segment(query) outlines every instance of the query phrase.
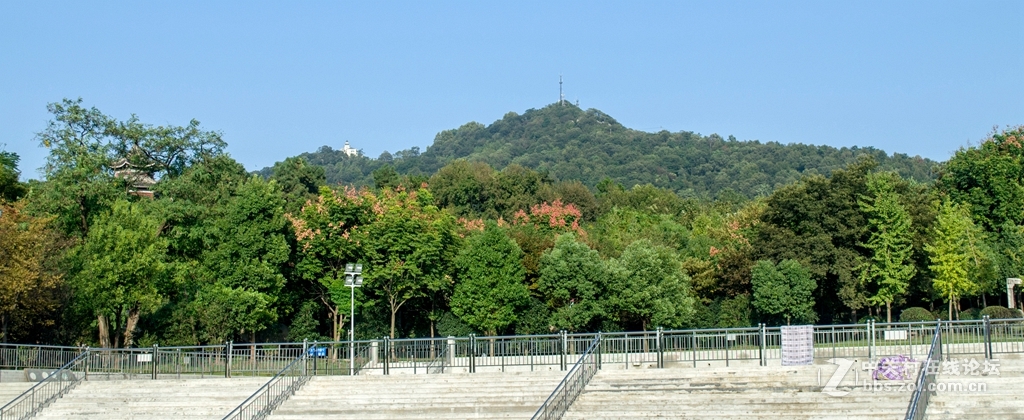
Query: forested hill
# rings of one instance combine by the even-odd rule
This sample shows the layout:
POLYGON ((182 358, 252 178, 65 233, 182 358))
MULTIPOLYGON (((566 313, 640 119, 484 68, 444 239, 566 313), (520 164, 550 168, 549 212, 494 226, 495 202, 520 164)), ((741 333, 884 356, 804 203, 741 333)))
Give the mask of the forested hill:
MULTIPOLYGON (((716 134, 705 136, 690 132, 644 132, 627 128, 608 115, 596 109, 583 110, 570 104, 560 105, 556 103, 540 109, 531 109, 522 114, 511 112, 488 126, 474 122, 437 134, 432 145, 423 153, 414 148, 392 154, 385 152, 375 159, 362 156, 350 157, 325 145, 315 152, 300 155, 312 164, 324 166, 329 184, 373 185, 373 170, 390 164, 400 174, 429 176, 447 163, 460 158, 485 162, 497 170, 513 163, 546 173, 554 180, 579 180, 592 188, 606 177, 625 186, 647 184, 670 189, 684 195, 715 195, 728 189, 750 197, 766 194, 809 173, 827 174, 852 162, 860 155, 871 154, 883 170, 895 170, 905 177, 925 182, 933 179, 934 161, 897 153, 890 156, 881 150, 872 148, 840 148, 799 144, 781 144, 776 142, 740 141, 731 136, 726 140, 716 134)), ((260 172, 270 176, 270 167, 260 172)))

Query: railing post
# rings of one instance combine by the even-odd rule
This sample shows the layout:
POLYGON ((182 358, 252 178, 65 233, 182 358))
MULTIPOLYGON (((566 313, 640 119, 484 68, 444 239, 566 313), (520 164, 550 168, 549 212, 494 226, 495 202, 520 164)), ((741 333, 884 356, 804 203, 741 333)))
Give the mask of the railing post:
POLYGON ((476 371, 475 361, 476 355, 476 338, 475 334, 469 334, 469 373, 475 373, 476 371))
POLYGON ((302 375, 307 377, 308 373, 308 342, 306 338, 304 338, 302 348, 302 354, 306 356, 303 359, 302 375))
POLYGON ((232 362, 232 341, 228 340, 225 344, 226 357, 225 376, 227 378, 231 378, 232 362))
POLYGON ((601 350, 603 341, 602 338, 602 333, 599 331, 597 334, 598 343, 596 349, 596 367, 599 371, 601 368, 602 357, 602 352, 601 350))
POLYGON ((760 336, 759 345, 759 352, 760 366, 766 366, 766 331, 764 323, 759 323, 759 338, 760 336))
POLYGON ((983 316, 984 330, 984 338, 985 354, 985 358, 990 360, 993 358, 992 349, 991 332, 990 317, 987 315, 983 316))
POLYGON ((383 369, 383 375, 389 375, 390 352, 391 348, 390 338, 386 335, 383 339, 384 360, 383 369))
POLYGON ((153 344, 152 367, 152 372, 151 379, 156 380, 158 376, 158 369, 159 355, 158 344, 153 344))
POLYGON ((657 358, 657 368, 664 368, 664 358, 662 340, 663 342, 663 327, 658 327, 656 332, 656 336, 657 344, 656 342, 657 358))
MULTIPOLYGON (((447 341, 447 349, 448 353, 447 358, 448 364, 454 368, 455 363, 456 345, 456 341, 454 336, 448 336, 447 341)), ((442 371, 443 374, 443 368, 442 371)))
POLYGON ((691 347, 693 367, 696 368, 697 362, 697 347, 696 332, 694 329, 691 333, 691 347))
POLYGON ((314 340, 312 344, 313 344, 313 351, 314 355, 313 360, 313 375, 311 376, 317 376, 318 362, 319 356, 318 358, 317 347, 318 341, 314 340))
POLYGON ((90 360, 91 358, 90 348, 87 346, 85 349, 86 356, 85 357, 84 379, 84 380, 88 381, 89 371, 90 360))
POLYGON ((869 359, 874 361, 876 352, 875 345, 875 329, 874 323, 875 323, 873 319, 869 319, 868 322, 867 327, 869 338, 869 359))
POLYGON ((560 336, 561 349, 560 362, 560 370, 565 372, 566 368, 567 342, 567 338, 565 330, 562 330, 559 332, 560 336))

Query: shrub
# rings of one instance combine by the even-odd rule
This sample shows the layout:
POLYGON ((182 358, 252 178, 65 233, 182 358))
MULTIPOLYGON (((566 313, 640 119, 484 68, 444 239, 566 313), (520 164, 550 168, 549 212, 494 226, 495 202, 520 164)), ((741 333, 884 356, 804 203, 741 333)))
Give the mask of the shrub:
POLYGON ((982 316, 979 309, 975 308, 971 308, 960 312, 959 317, 960 320, 981 320, 982 316))
POLYGON ((979 317, 987 315, 992 319, 999 319, 1020 318, 1021 316, 1019 311, 1000 306, 989 306, 980 311, 979 317))
POLYGON ((877 323, 884 322, 885 322, 885 320, 876 316, 872 315, 868 315, 868 316, 861 317, 857 322, 859 324, 866 324, 870 321, 873 321, 877 323))
POLYGON ((911 307, 902 311, 899 318, 900 322, 912 322, 933 321, 937 318, 928 310, 921 307, 911 307))

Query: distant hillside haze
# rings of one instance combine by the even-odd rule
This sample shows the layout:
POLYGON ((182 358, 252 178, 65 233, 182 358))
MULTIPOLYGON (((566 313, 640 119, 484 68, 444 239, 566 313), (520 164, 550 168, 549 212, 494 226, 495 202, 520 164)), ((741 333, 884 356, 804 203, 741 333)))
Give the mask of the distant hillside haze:
MULTIPOLYGON (((764 195, 807 174, 828 174, 853 162, 861 155, 872 155, 882 170, 895 170, 904 177, 926 182, 933 180, 936 161, 898 153, 888 155, 885 151, 873 148, 821 146, 772 142, 740 141, 731 136, 723 138, 716 134, 706 135, 690 132, 645 132, 627 128, 608 115, 596 109, 583 110, 568 103, 555 103, 540 109, 531 109, 522 114, 511 112, 488 126, 475 122, 438 133, 431 146, 421 153, 418 147, 393 153, 385 152, 375 159, 364 156, 351 156, 325 145, 315 152, 301 154, 308 162, 324 168, 328 183, 361 186, 373 186, 373 171, 385 166, 392 166, 398 174, 430 176, 443 166, 457 159, 483 162, 499 170, 513 163, 544 173, 553 181, 578 180, 592 189, 605 178, 627 187, 649 184, 674 191, 684 196, 716 196, 728 190, 749 197, 764 195)), ((265 168, 259 172, 269 177, 272 168, 265 168)))

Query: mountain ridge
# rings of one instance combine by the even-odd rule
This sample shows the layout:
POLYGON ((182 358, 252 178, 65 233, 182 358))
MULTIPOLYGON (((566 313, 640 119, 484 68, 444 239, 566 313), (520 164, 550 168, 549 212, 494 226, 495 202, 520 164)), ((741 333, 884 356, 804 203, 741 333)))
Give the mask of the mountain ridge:
MULTIPOLYGON (((392 154, 386 151, 375 159, 364 156, 348 156, 327 146, 298 155, 312 164, 324 167, 328 184, 373 185, 372 171, 391 165, 399 174, 429 176, 448 163, 458 159, 484 162, 497 169, 516 164, 545 173, 553 180, 578 180, 592 189, 605 178, 627 186, 647 184, 670 189, 682 195, 716 195, 729 190, 751 197, 766 194, 807 174, 827 174, 856 160, 862 155, 871 155, 883 170, 895 170, 903 176, 923 182, 934 180, 934 167, 939 163, 925 158, 898 153, 889 154, 876 148, 818 146, 799 143, 762 142, 688 132, 646 132, 625 127, 612 117, 596 109, 583 110, 569 103, 555 103, 539 109, 530 109, 521 114, 510 112, 489 125, 473 122, 437 134, 432 144, 422 153, 415 147, 392 154)), ((273 170, 268 167, 259 172, 268 177, 273 170)))

